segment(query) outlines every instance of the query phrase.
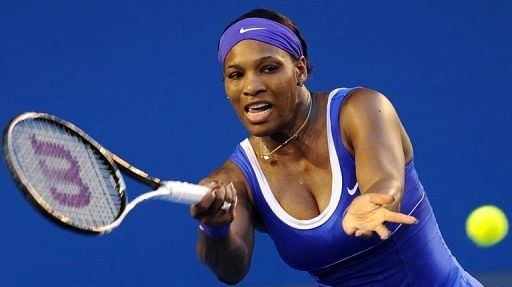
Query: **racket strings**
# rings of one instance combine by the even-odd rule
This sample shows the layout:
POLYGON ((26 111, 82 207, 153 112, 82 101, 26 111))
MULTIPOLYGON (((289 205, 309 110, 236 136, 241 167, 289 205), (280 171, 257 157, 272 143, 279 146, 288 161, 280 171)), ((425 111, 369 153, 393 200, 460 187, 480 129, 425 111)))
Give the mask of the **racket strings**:
POLYGON ((34 197, 45 209, 61 219, 76 226, 90 228, 105 226, 115 220, 119 214, 123 204, 119 190, 121 184, 109 162, 77 134, 66 127, 50 121, 41 119, 31 119, 20 122, 12 131, 13 145, 13 152, 17 166, 32 186, 31 193, 34 197))

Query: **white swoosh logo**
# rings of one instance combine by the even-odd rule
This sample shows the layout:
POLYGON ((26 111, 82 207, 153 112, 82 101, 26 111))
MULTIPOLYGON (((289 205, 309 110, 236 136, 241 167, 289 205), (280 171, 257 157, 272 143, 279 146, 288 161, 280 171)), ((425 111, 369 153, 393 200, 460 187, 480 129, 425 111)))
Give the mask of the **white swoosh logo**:
POLYGON ((358 182, 356 182, 356 183, 352 189, 349 189, 347 186, 347 191, 349 194, 350 195, 354 195, 358 187, 358 182))
POLYGON ((267 29, 263 27, 259 28, 248 28, 246 29, 242 27, 239 32, 242 34, 250 31, 258 30, 267 29))

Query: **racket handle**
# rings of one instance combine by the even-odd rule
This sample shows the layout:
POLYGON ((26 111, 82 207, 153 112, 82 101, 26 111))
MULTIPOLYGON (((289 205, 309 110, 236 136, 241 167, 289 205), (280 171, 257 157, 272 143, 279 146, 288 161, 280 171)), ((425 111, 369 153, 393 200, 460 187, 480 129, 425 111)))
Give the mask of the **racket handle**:
MULTIPOLYGON (((210 188, 200 185, 190 183, 186 182, 174 181, 162 181, 160 187, 154 192, 156 197, 174 202, 185 204, 194 204, 199 202, 206 193, 210 191, 210 188)), ((231 207, 231 203, 225 201, 222 206, 221 209, 228 212, 231 207)))
POLYGON ((160 187, 156 190, 166 190, 168 193, 161 198, 164 199, 179 203, 188 204, 194 204, 200 201, 205 194, 211 190, 208 187, 200 185, 185 182, 175 181, 162 181, 160 187))

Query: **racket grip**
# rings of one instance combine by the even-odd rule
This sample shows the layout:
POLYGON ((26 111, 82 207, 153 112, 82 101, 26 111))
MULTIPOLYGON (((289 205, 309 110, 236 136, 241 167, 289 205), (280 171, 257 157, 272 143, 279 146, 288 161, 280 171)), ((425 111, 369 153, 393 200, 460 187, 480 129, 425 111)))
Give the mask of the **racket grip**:
POLYGON ((162 186, 158 189, 166 189, 168 193, 164 198, 171 201, 179 203, 188 204, 194 204, 200 201, 205 194, 211 190, 208 187, 200 185, 185 182, 175 181, 164 181, 160 183, 162 186))

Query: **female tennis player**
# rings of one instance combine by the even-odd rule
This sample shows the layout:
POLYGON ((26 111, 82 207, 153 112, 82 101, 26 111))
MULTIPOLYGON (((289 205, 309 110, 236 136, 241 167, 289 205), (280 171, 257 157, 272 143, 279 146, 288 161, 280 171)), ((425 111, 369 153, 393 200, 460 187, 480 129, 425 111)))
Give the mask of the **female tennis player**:
POLYGON ((239 143, 226 163, 200 182, 212 189, 198 204, 191 206, 191 215, 200 222, 197 249, 200 260, 212 270, 220 280, 228 284, 237 284, 248 271, 253 250, 255 229, 268 233, 284 261, 293 268, 308 272, 320 286, 483 286, 460 266, 444 242, 429 202, 414 167, 412 145, 390 101, 377 91, 361 87, 335 89, 329 92, 311 92, 305 85, 310 70, 306 43, 297 28, 288 18, 269 10, 254 10, 236 19, 226 28, 219 42, 218 59, 223 69, 225 90, 234 110, 251 136, 239 143), (224 201, 233 203, 229 212, 221 209, 224 201))

